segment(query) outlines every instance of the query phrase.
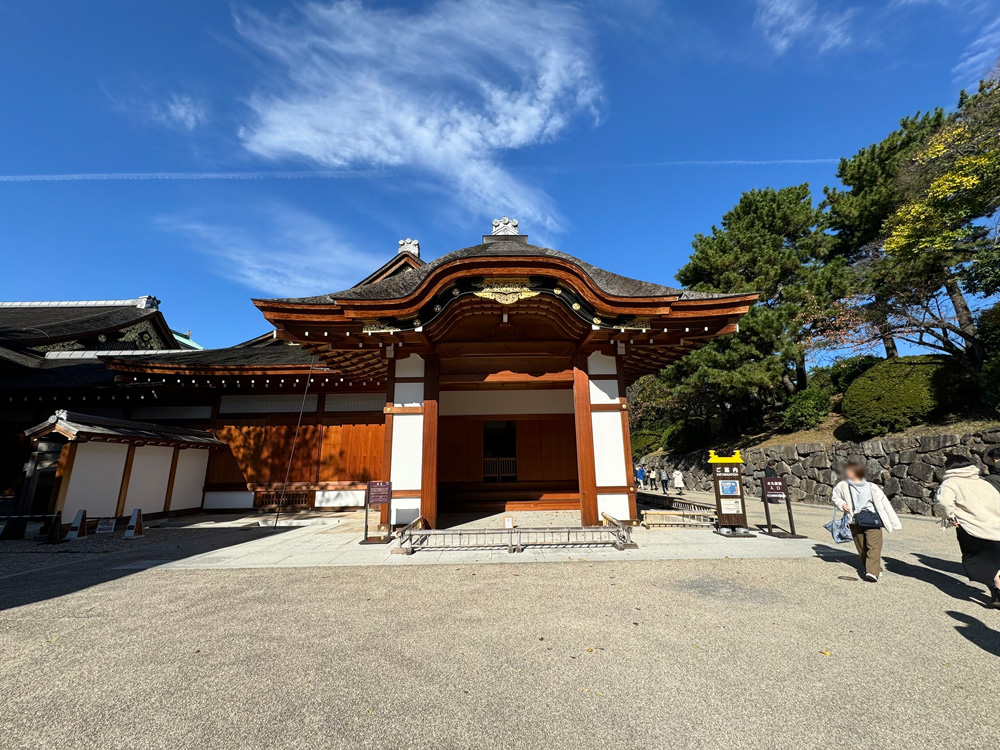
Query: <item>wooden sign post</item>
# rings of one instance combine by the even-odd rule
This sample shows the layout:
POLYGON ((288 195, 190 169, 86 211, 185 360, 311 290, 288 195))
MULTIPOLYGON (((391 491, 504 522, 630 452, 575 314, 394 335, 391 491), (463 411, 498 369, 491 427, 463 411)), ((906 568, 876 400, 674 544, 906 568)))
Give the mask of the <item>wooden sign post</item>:
POLYGON ((359 544, 388 544, 391 540, 391 499, 392 491, 390 482, 385 481, 367 482, 365 502, 365 526, 364 537, 359 544), (388 517, 390 523, 386 525, 382 534, 373 536, 369 534, 369 512, 373 509, 380 513, 383 506, 388 506, 388 517))
POLYGON ((738 537, 745 538, 755 536, 749 532, 742 481, 742 458, 738 449, 732 457, 719 457, 713 449, 710 453, 709 463, 713 466, 713 477, 717 508, 717 528, 715 533, 729 537, 738 537))
POLYGON ((789 539, 802 539, 806 536, 796 534, 790 499, 785 478, 781 477, 763 477, 761 481, 762 485, 762 497, 764 504, 768 530, 762 533, 778 538, 789 539), (772 524, 769 506, 771 500, 780 501, 784 500, 786 504, 790 531, 774 530, 772 524))

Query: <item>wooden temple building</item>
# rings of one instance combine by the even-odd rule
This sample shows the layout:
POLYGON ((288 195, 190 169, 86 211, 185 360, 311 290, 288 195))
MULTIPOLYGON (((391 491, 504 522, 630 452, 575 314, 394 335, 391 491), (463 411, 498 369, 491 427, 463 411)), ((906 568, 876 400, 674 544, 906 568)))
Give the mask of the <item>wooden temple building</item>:
MULTIPOLYGON (((720 335, 731 333, 757 296, 703 294, 625 278, 558 251, 529 244, 514 221, 503 218, 477 244, 424 263, 416 240, 401 240, 393 259, 352 288, 315 297, 253 300, 274 331, 230 348, 201 350, 168 328, 151 301, 143 316, 114 303, 0 303, 0 433, 15 461, 6 461, 0 489, 37 509, 55 509, 71 440, 56 448, 61 458, 50 462, 54 480, 27 500, 19 474, 29 455, 25 434, 55 434, 34 428, 60 408, 105 419, 133 421, 211 433, 219 443, 206 446, 199 509, 242 509, 269 507, 349 508, 362 506, 366 481, 392 481, 392 524, 406 523, 421 515, 434 527, 444 513, 474 509, 579 509, 582 525, 597 525, 602 511, 622 520, 636 517, 626 391, 631 384, 720 335), (53 326, 44 336, 28 334, 43 319, 53 326), (152 340, 130 334, 139 321, 152 340)), ((134 436, 122 440, 112 462, 125 483, 137 481, 126 469, 149 444, 134 436)), ((172 507, 168 497, 143 511, 164 512, 172 507)))

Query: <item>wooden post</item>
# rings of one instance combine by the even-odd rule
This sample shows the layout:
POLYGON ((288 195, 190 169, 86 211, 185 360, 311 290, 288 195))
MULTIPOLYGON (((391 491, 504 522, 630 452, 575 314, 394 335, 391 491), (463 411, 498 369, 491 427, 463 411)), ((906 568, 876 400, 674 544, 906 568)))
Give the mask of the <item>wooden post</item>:
POLYGON ((618 376, 619 402, 621 409, 621 416, 623 436, 626 477, 626 483, 628 487, 628 496, 630 519, 638 522, 638 516, 636 502, 637 498, 634 483, 634 467, 631 444, 629 416, 624 375, 621 361, 616 356, 616 371, 618 376))
POLYGON ((115 513, 115 517, 123 516, 129 486, 131 473, 135 455, 136 446, 130 443, 128 446, 125 464, 123 470, 115 513))
POLYGON ((179 448, 174 448, 173 451, 166 490, 165 495, 163 511, 165 513, 169 512, 175 480, 180 450, 179 448))
MULTIPOLYGON (((384 442, 380 481, 390 481, 392 442, 393 415, 391 411, 384 410, 384 442)), ((387 362, 386 408, 391 409, 394 403, 396 358, 389 358, 387 362)), ((386 525, 391 524, 390 511, 390 504, 384 504, 380 509, 379 524, 386 525)))
POLYGON ((597 526, 598 520, 595 460, 590 397, 590 384, 587 369, 587 359, 585 354, 577 353, 574 358, 573 389, 578 471, 578 489, 580 497, 581 515, 582 526, 597 526))
POLYGON ((66 498, 68 491, 74 462, 79 444, 75 442, 69 442, 62 448, 56 474, 56 496, 54 506, 51 511, 54 513, 62 511, 65 505, 66 498))
POLYGON ((425 358, 423 416, 423 436, 421 482, 421 514, 427 521, 431 528, 437 528, 437 473, 438 451, 439 378, 440 364, 439 357, 435 354, 427 354, 425 358))

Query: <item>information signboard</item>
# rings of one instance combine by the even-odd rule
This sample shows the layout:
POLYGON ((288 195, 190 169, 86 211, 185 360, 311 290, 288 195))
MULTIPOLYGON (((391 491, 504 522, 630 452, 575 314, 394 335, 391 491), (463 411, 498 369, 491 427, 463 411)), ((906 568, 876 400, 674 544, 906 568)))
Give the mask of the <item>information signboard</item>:
POLYGON ((762 494, 767 522, 767 534, 774 537, 799 539, 807 537, 796 534, 790 498, 787 488, 786 478, 782 477, 763 477, 761 480, 762 494), (790 531, 774 530, 772 523, 770 511, 770 502, 786 502, 790 531))
POLYGON ((711 450, 709 462, 712 466, 717 508, 717 533, 729 536, 754 536, 749 534, 742 479, 742 460, 737 450, 732 457, 719 457, 711 450))
POLYGON ((391 502, 392 496, 391 483, 386 481, 367 482, 365 502, 365 527, 364 536, 360 544, 385 544, 391 541, 390 529, 391 525, 391 502), (387 508, 387 513, 389 521, 381 535, 369 535, 369 514, 372 509, 376 510, 381 514, 383 507, 387 508))

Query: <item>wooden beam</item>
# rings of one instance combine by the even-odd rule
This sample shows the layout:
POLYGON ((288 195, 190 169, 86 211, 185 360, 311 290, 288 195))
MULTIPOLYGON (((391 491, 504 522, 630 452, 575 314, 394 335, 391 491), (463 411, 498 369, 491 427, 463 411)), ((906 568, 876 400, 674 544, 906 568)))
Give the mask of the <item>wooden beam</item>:
POLYGON ((119 517, 123 515, 127 496, 136 449, 136 445, 129 444, 122 476, 114 517, 119 517))
POLYGON ((421 513, 432 529, 436 527, 437 511, 438 427, 439 403, 439 381, 440 361, 437 355, 429 354, 425 356, 424 387, 423 428, 422 466, 421 483, 421 513))
POLYGON ((55 478, 55 484, 57 488, 55 502, 52 511, 53 513, 62 511, 64 507, 79 443, 69 441, 61 450, 55 478))
POLYGON ((574 406, 579 488, 582 526, 597 526, 598 522, 595 460, 590 398, 590 388, 587 370, 586 354, 578 354, 574 359, 574 406))
MULTIPOLYGON (((391 475, 391 461, 393 430, 393 414, 390 410, 394 404, 396 360, 394 358, 387 361, 386 404, 384 414, 385 419, 381 481, 390 481, 391 475)), ((389 504, 381 505, 379 523, 387 526, 391 521, 389 504)))
POLYGON ((169 512, 175 480, 176 472, 179 456, 180 448, 174 448, 172 456, 164 502, 163 513, 169 512))

